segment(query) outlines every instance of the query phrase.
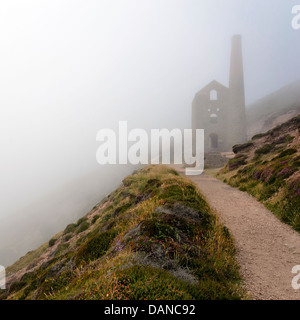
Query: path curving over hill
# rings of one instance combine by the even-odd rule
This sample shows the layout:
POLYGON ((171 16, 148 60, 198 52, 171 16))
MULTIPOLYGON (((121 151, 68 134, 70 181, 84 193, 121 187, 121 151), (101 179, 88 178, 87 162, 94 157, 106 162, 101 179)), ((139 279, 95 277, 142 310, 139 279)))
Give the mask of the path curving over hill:
POLYGON ((291 300, 300 299, 300 290, 293 289, 291 284, 292 280, 296 275, 292 273, 292 268, 296 265, 300 265, 300 234, 287 225, 283 223, 253 197, 245 192, 240 191, 227 185, 213 177, 206 174, 196 176, 191 176, 190 179, 197 184, 201 192, 206 198, 211 207, 218 213, 223 223, 228 227, 234 239, 237 250, 237 258, 241 268, 241 273, 246 283, 247 289, 253 299, 265 300, 276 299, 284 300, 287 299, 291 300))

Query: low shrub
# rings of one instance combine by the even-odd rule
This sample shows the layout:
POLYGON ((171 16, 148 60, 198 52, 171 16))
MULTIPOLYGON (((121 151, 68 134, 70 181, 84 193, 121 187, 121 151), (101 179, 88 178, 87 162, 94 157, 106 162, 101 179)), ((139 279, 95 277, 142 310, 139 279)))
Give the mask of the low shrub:
POLYGON ((241 151, 251 147, 254 145, 253 142, 247 142, 249 143, 234 145, 232 148, 233 152, 236 154, 241 151))
POLYGON ((115 230, 108 230, 110 231, 103 232, 98 235, 95 236, 89 240, 78 250, 78 253, 76 257, 76 262, 77 264, 82 262, 83 260, 87 263, 90 261, 96 260, 103 256, 109 248, 112 241, 113 241, 117 234, 115 230))
POLYGON ((21 289, 27 285, 27 282, 24 280, 19 280, 21 281, 16 281, 11 284, 9 288, 9 291, 10 293, 21 290, 21 289))
POLYGON ((297 149, 291 148, 289 149, 287 149, 280 153, 277 158, 283 158, 283 157, 297 153, 297 149))
POLYGON ((57 239, 52 238, 49 242, 49 247, 55 246, 53 245, 56 243, 57 239))
POLYGON ((83 223, 87 221, 87 218, 86 217, 82 217, 84 218, 80 218, 77 222, 76 225, 77 227, 81 225, 83 223))
POLYGON ((64 231, 64 234, 66 234, 74 232, 77 226, 77 225, 73 223, 68 225, 67 226, 64 231))
POLYGON ((78 234, 88 229, 90 225, 87 221, 83 221, 79 226, 79 227, 76 232, 78 234))
POLYGON ((100 217, 100 215, 95 215, 92 220, 91 224, 94 224, 100 217))
POLYGON ((246 164, 246 159, 247 157, 243 155, 239 155, 234 158, 229 160, 228 165, 229 171, 235 170, 236 169, 241 166, 246 164))
POLYGON ((72 234, 67 234, 63 239, 64 242, 66 242, 70 240, 72 238, 72 234))
POLYGON ((264 146, 256 150, 255 153, 258 157, 259 156, 261 155, 270 153, 274 147, 274 145, 272 144, 265 144, 264 146))
POLYGON ((262 133, 254 135, 252 138, 252 140, 255 140, 263 137, 268 135, 267 131, 266 133, 262 133))
POLYGON ((151 219, 143 221, 141 228, 141 233, 149 237, 152 237, 160 239, 164 239, 167 237, 174 239, 176 234, 174 228, 167 223, 166 224, 163 220, 157 219, 151 219))
POLYGON ((58 247, 55 252, 55 256, 58 256, 62 253, 68 248, 69 248, 70 244, 68 243, 61 243, 58 247))

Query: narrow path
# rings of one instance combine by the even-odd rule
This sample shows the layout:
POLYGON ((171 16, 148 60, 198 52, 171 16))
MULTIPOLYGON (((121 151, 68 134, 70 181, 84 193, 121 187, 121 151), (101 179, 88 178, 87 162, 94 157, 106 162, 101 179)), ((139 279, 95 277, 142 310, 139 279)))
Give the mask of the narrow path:
POLYGON ((274 299, 287 299, 291 300, 300 299, 300 290, 293 289, 291 284, 292 280, 296 275, 292 273, 292 268, 296 265, 300 265, 300 234, 280 221, 256 199, 245 192, 240 191, 227 185, 213 177, 206 174, 196 176, 190 176, 190 179, 197 184, 201 192, 206 198, 211 207, 218 213, 223 223, 228 227, 234 239, 237 250, 237 258, 241 268, 241 273, 246 283, 247 288, 253 299, 261 299, 265 300, 274 299))

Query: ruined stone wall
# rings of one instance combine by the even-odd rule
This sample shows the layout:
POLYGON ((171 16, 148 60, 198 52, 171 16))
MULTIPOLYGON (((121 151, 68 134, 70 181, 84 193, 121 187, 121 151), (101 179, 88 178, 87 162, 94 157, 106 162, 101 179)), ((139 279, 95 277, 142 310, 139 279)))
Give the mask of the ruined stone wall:
POLYGON ((244 83, 242 53, 241 36, 237 35, 232 37, 230 69, 229 89, 216 81, 213 81, 195 95, 192 106, 192 129, 205 129, 205 152, 220 152, 231 151, 233 145, 243 143, 247 141, 244 83))
POLYGON ((193 101, 192 110, 192 129, 205 129, 205 152, 223 151, 227 151, 230 146, 228 139, 227 130, 229 123, 228 113, 229 109, 229 90, 218 82, 214 81, 197 93, 193 101))

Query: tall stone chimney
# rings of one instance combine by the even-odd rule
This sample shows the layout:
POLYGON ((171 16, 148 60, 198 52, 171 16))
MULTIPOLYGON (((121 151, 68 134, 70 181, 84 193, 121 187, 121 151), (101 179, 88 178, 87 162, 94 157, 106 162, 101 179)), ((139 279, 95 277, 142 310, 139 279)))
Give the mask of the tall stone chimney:
POLYGON ((230 140, 235 144, 243 143, 247 141, 246 117, 245 106, 244 78, 243 70, 242 47, 241 35, 234 35, 232 39, 230 69, 229 87, 230 93, 230 112, 229 114, 232 118, 232 128, 228 128, 229 132, 230 140))

